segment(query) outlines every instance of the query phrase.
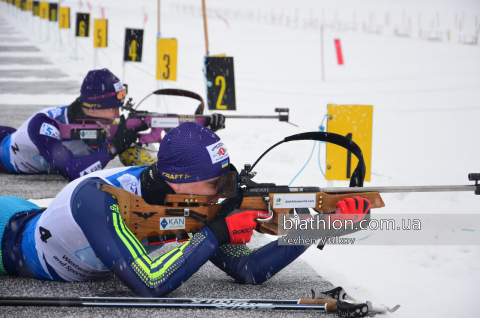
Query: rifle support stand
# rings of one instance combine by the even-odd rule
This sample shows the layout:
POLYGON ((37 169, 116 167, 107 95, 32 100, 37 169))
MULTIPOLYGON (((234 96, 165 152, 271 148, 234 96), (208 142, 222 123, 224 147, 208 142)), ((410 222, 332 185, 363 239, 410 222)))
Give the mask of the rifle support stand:
POLYGON ((478 182, 480 179, 480 173, 471 173, 468 175, 469 181, 475 181, 475 193, 476 195, 480 195, 480 184, 478 182))

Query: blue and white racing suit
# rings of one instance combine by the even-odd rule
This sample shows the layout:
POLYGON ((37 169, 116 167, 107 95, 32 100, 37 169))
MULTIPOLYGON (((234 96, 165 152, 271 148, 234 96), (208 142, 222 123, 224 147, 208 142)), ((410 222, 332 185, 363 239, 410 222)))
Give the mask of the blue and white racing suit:
POLYGON ((274 241, 258 249, 252 250, 245 246, 236 246, 227 244, 220 246, 215 236, 208 226, 199 231, 186 243, 152 260, 141 244, 123 222, 116 200, 112 195, 100 190, 101 184, 109 184, 142 196, 140 176, 147 166, 135 167, 111 169, 95 172, 71 182, 59 193, 45 211, 25 200, 14 197, 0 197, 0 237, 2 237, 2 258, 0 264, 0 272, 20 276, 59 281, 82 281, 94 279, 107 275, 112 271, 131 289, 138 295, 158 297, 175 290, 209 260, 240 283, 251 284, 261 284, 267 280, 294 260, 306 250, 308 246, 284 246, 274 241))

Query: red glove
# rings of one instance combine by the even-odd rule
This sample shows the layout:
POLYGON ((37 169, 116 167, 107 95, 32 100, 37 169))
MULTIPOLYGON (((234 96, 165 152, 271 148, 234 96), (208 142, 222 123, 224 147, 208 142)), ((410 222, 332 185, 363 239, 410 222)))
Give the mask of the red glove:
MULTIPOLYGON (((337 206, 336 212, 330 215, 330 223, 336 220, 340 220, 343 224, 345 220, 351 220, 355 223, 363 220, 367 212, 369 211, 371 204, 369 200, 356 196, 352 198, 346 198, 336 203, 336 208, 337 206)), ((328 216, 325 217, 328 218, 328 216)))
POLYGON ((208 225, 216 237, 220 246, 227 243, 234 244, 243 244, 249 242, 253 233, 257 226, 257 219, 266 219, 271 216, 268 212, 259 210, 235 210, 225 218, 219 219, 214 221, 208 225))
POLYGON ((257 226, 257 219, 266 219, 270 216, 267 211, 247 210, 236 210, 225 219, 228 229, 230 237, 230 244, 243 244, 249 242, 253 233, 257 226))

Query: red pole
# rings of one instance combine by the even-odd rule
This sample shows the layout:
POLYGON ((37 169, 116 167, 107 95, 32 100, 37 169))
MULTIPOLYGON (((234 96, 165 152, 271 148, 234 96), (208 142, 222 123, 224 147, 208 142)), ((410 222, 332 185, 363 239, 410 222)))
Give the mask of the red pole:
POLYGON ((335 39, 335 44, 337 56, 339 66, 344 64, 340 41, 339 39, 335 39))

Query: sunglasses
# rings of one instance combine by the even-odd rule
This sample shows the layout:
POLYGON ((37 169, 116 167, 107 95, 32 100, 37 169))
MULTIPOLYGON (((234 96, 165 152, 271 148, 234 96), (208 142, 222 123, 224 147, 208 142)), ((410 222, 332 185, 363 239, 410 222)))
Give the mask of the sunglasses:
POLYGON ((118 99, 122 101, 123 101, 128 93, 128 87, 127 83, 122 85, 126 88, 117 93, 115 92, 110 93, 98 96, 90 97, 86 99, 91 100, 95 100, 110 97, 115 95, 116 93, 118 99))
POLYGON ((124 100, 127 94, 126 90, 122 90, 117 93, 117 98, 120 100, 124 100))

